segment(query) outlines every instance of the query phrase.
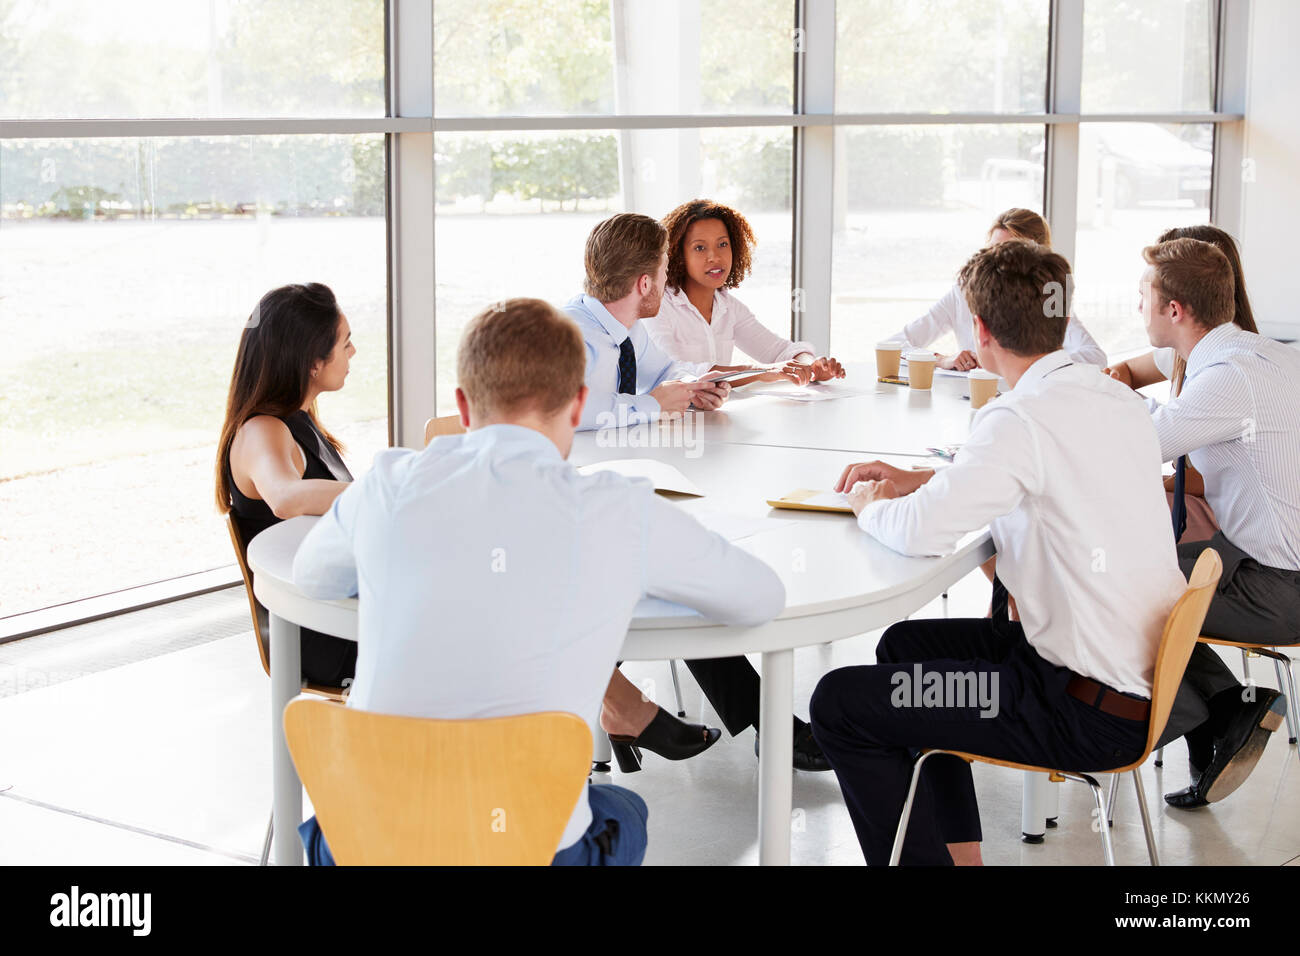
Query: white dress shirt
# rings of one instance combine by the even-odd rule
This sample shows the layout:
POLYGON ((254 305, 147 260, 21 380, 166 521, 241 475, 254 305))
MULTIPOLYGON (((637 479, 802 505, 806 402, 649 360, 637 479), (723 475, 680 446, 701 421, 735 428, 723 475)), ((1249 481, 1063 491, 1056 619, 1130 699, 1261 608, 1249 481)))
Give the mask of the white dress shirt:
POLYGON ((585 342, 587 357, 585 381, 589 391, 580 429, 587 430, 604 427, 645 424, 657 420, 661 410, 658 401, 649 393, 666 381, 698 376, 715 364, 675 361, 652 340, 644 327, 646 320, 639 320, 628 330, 599 300, 584 294, 571 299, 562 309, 579 325, 585 342), (631 339, 636 357, 637 371, 636 395, 618 393, 621 344, 625 339, 631 339))
MULTIPOLYGON (((784 588, 775 572, 657 495, 648 483, 603 471, 584 477, 566 462, 549 438, 525 426, 497 425, 436 439, 421 452, 395 448, 378 453, 371 470, 347 489, 304 539, 294 561, 294 583, 318 600, 359 595, 359 643, 356 676, 348 704, 365 710, 407 716, 466 719, 555 711, 576 713, 598 734, 601 703, 637 602, 645 593, 682 603, 721 623, 755 626, 784 609, 784 588)), ((567 847, 581 837, 592 819, 585 794, 574 810, 558 847, 567 847)))
POLYGON ((659 314, 645 321, 648 333, 663 351, 678 361, 703 362, 711 365, 731 365, 734 347, 738 347, 755 362, 762 364, 788 362, 800 353, 816 354, 814 345, 808 342, 793 342, 767 329, 747 306, 725 289, 715 290, 711 320, 706 320, 690 301, 685 290, 665 290, 659 314))
POLYGON ((1261 564, 1287 570, 1300 570, 1300 351, 1227 322, 1206 334, 1190 351, 1182 392, 1154 411, 1153 418, 1164 460, 1172 461, 1185 454, 1204 479, 1206 500, 1226 538, 1261 564))
MULTIPOLYGON (((949 331, 956 336, 959 351, 975 351, 972 315, 964 293, 955 283, 926 313, 908 323, 903 330, 887 340, 906 348, 926 348, 949 331)), ((1072 315, 1068 319, 1062 348, 1075 363, 1103 367, 1107 365, 1106 355, 1077 318, 1072 315)))
POLYGON ((1038 359, 1010 391, 977 412, 969 438, 950 465, 910 496, 870 503, 858 518, 861 528, 905 555, 949 554, 963 534, 988 524, 997 549, 997 574, 1016 600, 1026 639, 1045 660, 1128 693, 1149 696, 1156 652, 1166 618, 1187 584, 1178 566, 1167 504, 1161 482, 1160 448, 1142 400, 1130 389, 1089 366, 1073 364, 1063 350, 1038 359))

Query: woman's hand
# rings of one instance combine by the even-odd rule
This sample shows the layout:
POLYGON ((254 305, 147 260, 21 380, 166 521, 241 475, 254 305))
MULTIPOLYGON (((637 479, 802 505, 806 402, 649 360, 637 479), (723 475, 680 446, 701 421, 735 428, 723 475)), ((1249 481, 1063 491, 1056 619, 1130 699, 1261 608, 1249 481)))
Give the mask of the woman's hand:
POLYGON ((811 365, 813 381, 823 381, 844 378, 846 373, 841 363, 833 358, 824 356, 816 359, 811 365))
POLYGON ((946 356, 941 356, 938 361, 938 367, 943 369, 965 371, 979 367, 979 363, 975 353, 969 350, 962 350, 955 354, 946 356))
POLYGON ((1134 387, 1131 371, 1126 363, 1122 363, 1103 369, 1103 373, 1106 374, 1130 388, 1134 387))

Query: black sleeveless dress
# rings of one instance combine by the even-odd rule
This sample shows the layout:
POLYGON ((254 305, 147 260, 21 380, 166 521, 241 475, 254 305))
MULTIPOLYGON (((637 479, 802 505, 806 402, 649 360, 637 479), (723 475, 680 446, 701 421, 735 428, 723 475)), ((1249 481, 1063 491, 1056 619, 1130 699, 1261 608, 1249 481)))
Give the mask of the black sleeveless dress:
MULTIPOLYGON (((309 682, 338 687, 355 674, 357 647, 355 642, 301 628, 302 676, 309 682)), ((317 429, 306 411, 299 410, 281 419, 302 451, 306 465, 302 478, 353 481, 352 476, 334 448, 317 429)), ((250 542, 255 535, 280 521, 265 501, 249 498, 240 492, 234 481, 228 458, 225 464, 227 481, 231 492, 231 515, 245 542, 250 542)))

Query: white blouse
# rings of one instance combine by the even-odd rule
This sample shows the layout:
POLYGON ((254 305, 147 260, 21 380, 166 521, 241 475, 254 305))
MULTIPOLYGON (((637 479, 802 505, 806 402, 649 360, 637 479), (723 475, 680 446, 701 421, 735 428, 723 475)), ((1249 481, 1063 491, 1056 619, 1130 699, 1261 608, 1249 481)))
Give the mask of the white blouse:
POLYGON ((770 364, 789 361, 802 352, 817 354, 810 342, 793 342, 767 329, 747 306, 724 289, 715 291, 711 321, 706 320, 690 302, 684 290, 666 289, 658 316, 643 321, 652 340, 674 360, 731 366, 733 349, 737 346, 757 363, 770 364))
MULTIPOLYGON (((905 347, 924 348, 949 331, 955 334, 959 350, 975 351, 971 312, 964 294, 956 284, 924 314, 908 323, 903 330, 887 340, 905 347)), ((1072 360, 1078 363, 1106 367, 1107 361, 1105 353, 1075 316, 1070 315, 1062 347, 1072 360)))

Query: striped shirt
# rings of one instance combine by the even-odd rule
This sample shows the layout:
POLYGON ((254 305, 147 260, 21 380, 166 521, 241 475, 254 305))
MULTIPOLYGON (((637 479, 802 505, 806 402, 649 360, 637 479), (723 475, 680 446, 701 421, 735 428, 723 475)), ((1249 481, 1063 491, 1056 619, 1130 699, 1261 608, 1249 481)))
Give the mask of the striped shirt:
POLYGON ((1205 479, 1206 499, 1226 537, 1263 566, 1300 571, 1300 351, 1228 323, 1212 329, 1190 351, 1182 393, 1154 411, 1153 419, 1166 462, 1185 454, 1205 479))

